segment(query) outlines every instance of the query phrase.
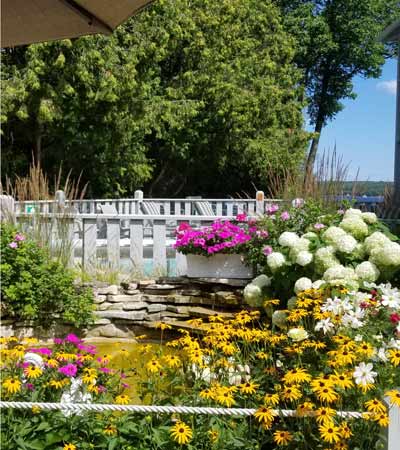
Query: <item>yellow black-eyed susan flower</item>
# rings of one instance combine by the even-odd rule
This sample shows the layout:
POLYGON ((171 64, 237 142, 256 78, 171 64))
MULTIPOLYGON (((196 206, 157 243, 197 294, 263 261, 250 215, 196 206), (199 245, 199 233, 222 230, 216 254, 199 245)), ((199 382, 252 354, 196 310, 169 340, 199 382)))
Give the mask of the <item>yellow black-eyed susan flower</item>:
POLYGON ((191 428, 185 423, 181 421, 179 421, 170 430, 172 438, 181 445, 187 444, 191 439, 193 434, 191 428))

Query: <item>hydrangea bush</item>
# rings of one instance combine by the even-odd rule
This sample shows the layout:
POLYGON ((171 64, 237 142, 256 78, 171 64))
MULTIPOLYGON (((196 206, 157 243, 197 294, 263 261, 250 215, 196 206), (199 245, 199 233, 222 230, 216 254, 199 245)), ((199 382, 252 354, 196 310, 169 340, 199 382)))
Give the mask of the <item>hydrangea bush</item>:
MULTIPOLYGON (((356 290, 366 283, 371 282, 396 280, 400 273, 400 246, 395 236, 379 221, 374 213, 364 213, 359 210, 350 208, 346 211, 341 211, 334 215, 318 217, 318 222, 307 227, 307 231, 301 234, 293 231, 284 231, 277 237, 275 245, 269 245, 265 265, 260 259, 258 267, 268 276, 269 282, 263 288, 268 288, 271 296, 286 294, 287 298, 296 293, 314 287, 318 288, 323 284, 328 284, 334 286, 343 286, 356 290)), ((254 296, 250 301, 254 304, 254 296)), ((259 296, 259 303, 263 299, 259 296)))

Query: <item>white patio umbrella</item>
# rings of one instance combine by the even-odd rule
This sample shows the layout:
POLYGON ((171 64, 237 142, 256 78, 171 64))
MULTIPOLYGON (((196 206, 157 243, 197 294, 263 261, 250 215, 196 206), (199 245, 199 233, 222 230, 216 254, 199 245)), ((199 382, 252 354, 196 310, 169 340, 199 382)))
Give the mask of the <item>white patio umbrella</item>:
POLYGON ((70 38, 97 33, 110 34, 120 24, 149 4, 153 0, 1 0, 1 47, 3 48, 39 42, 70 38))

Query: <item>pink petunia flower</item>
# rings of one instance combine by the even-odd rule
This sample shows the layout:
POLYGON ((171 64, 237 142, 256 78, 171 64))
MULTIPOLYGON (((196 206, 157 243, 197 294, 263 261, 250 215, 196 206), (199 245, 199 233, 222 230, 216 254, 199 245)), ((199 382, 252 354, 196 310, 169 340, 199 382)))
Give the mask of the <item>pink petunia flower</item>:
POLYGON ((18 247, 18 243, 13 241, 14 242, 9 243, 8 245, 9 247, 14 249, 18 247))
POLYGON ((279 209, 279 205, 275 204, 273 204, 266 207, 266 212, 268 215, 272 215, 276 213, 279 209))
POLYGON ((268 256, 269 255, 273 252, 273 250, 271 246, 265 246, 262 251, 264 255, 268 256))
POLYGON ((324 227, 325 229, 325 225, 321 223, 318 223, 314 225, 314 229, 319 230, 323 229, 324 227))
POLYGON ((20 233, 17 233, 14 238, 14 240, 18 242, 19 241, 24 241, 26 239, 25 236, 20 233))
POLYGON ((284 211, 280 216, 281 220, 286 221, 290 219, 290 215, 288 211, 284 211))

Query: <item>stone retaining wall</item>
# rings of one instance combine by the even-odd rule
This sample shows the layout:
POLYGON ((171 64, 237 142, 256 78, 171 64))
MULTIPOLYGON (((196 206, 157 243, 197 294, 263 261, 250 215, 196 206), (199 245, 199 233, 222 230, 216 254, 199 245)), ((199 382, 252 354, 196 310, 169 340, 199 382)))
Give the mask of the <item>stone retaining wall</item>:
MULTIPOLYGON (((97 284, 93 285, 95 308, 95 322, 89 329, 82 331, 87 338, 133 338, 139 334, 156 335, 156 324, 161 321, 169 324, 174 328, 187 327, 184 321, 194 317, 205 318, 216 313, 231 317, 233 311, 241 309, 243 300, 242 292, 247 280, 205 279, 191 279, 183 278, 161 278, 157 280, 144 280, 116 285, 97 284)), ((48 329, 35 326, 31 323, 8 320, 2 320, 0 335, 34 336, 46 338, 62 335, 74 330, 69 325, 58 323, 48 329)))

